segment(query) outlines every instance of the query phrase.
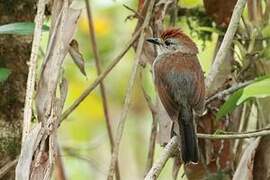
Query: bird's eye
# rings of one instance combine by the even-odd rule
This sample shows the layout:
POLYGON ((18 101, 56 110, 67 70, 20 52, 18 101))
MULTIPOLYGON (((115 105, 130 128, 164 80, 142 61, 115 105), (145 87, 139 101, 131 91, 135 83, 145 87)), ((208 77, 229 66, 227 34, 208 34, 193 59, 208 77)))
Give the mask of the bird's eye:
POLYGON ((164 42, 166 46, 169 46, 173 44, 170 40, 165 40, 165 42, 164 42))

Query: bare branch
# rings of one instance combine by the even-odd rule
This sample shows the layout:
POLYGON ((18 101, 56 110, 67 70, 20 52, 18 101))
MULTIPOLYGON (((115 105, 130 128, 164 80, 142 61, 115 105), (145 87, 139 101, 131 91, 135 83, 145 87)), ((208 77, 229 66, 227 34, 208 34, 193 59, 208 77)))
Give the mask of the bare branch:
POLYGON ((131 15, 126 18, 126 20, 136 17, 139 19, 143 20, 144 18, 135 10, 128 6, 124 4, 123 5, 124 7, 134 13, 134 15, 131 15))
POLYGON ((57 155, 55 159, 55 176, 56 180, 65 180, 67 179, 65 173, 64 167, 61 154, 59 144, 57 144, 57 155))
MULTIPOLYGON (((100 75, 101 73, 100 57, 98 51, 98 49, 96 41, 96 36, 94 31, 94 27, 92 15, 91 8, 90 4, 88 0, 85 0, 87 12, 89 29, 90 36, 91 38, 90 39, 94 56, 97 71, 97 75, 100 75)), ((113 152, 113 148, 114 144, 112 129, 110 118, 109 119, 108 104, 106 94, 105 86, 102 80, 100 83, 100 88, 102 101, 105 119, 106 121, 106 125, 110 143, 111 153, 113 152)), ((120 180, 120 173, 118 164, 118 160, 117 159, 116 166, 116 179, 119 180, 120 180)))
MULTIPOLYGON (((156 180, 164 166, 167 161, 173 154, 177 145, 177 138, 175 135, 166 146, 163 151, 161 155, 159 160, 155 163, 154 164, 150 170, 145 178, 145 180, 156 180)), ((205 134, 197 133, 198 138, 205 139, 211 139, 215 140, 220 139, 240 139, 249 138, 260 137, 270 135, 270 130, 266 130, 262 129, 262 130, 253 131, 240 133, 230 134, 205 134)))
POLYGON ((145 174, 149 171, 153 164, 154 157, 155 151, 155 146, 157 134, 157 120, 155 114, 152 113, 152 124, 150 138, 148 151, 147 158, 145 173, 145 174))
POLYGON ((207 97, 206 104, 207 104, 214 100, 214 99, 219 98, 219 99, 225 96, 233 93, 238 90, 251 84, 254 82, 255 82, 255 80, 252 80, 248 81, 241 83, 235 85, 230 87, 230 88, 224 90, 219 92, 212 96, 208 98, 207 97))
POLYGON ((131 102, 132 91, 133 89, 134 83, 136 79, 137 71, 143 47, 145 36, 145 31, 150 21, 152 12, 155 2, 155 0, 150 0, 149 6, 148 7, 146 16, 142 25, 142 32, 141 32, 136 52, 135 60, 133 66, 127 90, 124 106, 123 110, 121 114, 117 130, 116 138, 112 156, 108 175, 107 180, 112 180, 115 169, 116 162, 118 158, 120 144, 124 128, 125 122, 127 115, 131 102))
POLYGON ((63 113, 61 118, 61 122, 69 116, 79 105, 99 84, 110 72, 118 63, 126 53, 132 46, 133 44, 137 39, 138 38, 141 31, 141 27, 133 36, 130 41, 129 41, 125 47, 119 54, 105 70, 99 75, 93 83, 86 88, 80 96, 80 97, 76 99, 70 107, 63 113))
MULTIPOLYGON (((157 133, 157 116, 156 118, 157 112, 156 107, 153 103, 150 97, 146 92, 143 87, 142 82, 141 84, 141 89, 143 93, 144 97, 145 101, 146 100, 148 107, 151 112, 152 116, 152 123, 150 137, 148 152, 146 165, 145 174, 149 171, 153 164, 155 150, 155 146, 157 133)), ((141 83, 142 81, 142 74, 140 74, 140 81, 141 83)))
POLYGON ((247 0, 238 0, 235 6, 231 19, 230 23, 226 32, 223 40, 219 50, 216 56, 211 69, 206 79, 206 88, 208 92, 208 94, 210 94, 214 91, 216 87, 212 87, 214 86, 213 83, 223 64, 225 60, 227 53, 228 53, 230 48, 240 20, 242 12, 245 6, 247 0))
POLYGON ((43 19, 45 8, 46 0, 40 0, 38 1, 37 10, 37 14, 35 18, 35 26, 31 55, 29 65, 29 70, 28 74, 26 92, 25 101, 24 112, 23 127, 22 142, 24 141, 27 134, 29 133, 31 125, 32 113, 32 106, 34 90, 36 73, 37 60, 42 31, 43 19))
POLYGON ((18 162, 18 158, 16 158, 16 159, 7 163, 2 167, 1 166, 0 173, 0 179, 2 179, 6 173, 7 173, 16 166, 17 162, 18 162))
POLYGON ((261 131, 251 132, 247 132, 231 134, 205 134, 197 133, 198 138, 205 139, 237 139, 252 138, 257 137, 270 135, 270 130, 259 130, 261 131))
POLYGON ((175 135, 165 147, 160 157, 154 164, 148 173, 145 178, 145 180, 156 180, 159 175, 161 172, 161 171, 165 165, 167 161, 172 155, 175 151, 177 147, 177 138, 175 135))

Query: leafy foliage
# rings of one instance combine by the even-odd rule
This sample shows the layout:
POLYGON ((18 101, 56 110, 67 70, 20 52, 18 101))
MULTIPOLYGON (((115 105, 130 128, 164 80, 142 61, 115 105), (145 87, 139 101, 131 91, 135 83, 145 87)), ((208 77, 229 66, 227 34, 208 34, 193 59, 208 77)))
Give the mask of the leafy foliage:
POLYGON ((227 114, 231 112, 238 106, 244 102, 252 98, 262 98, 270 96, 270 79, 269 74, 268 76, 264 76, 259 78, 253 83, 252 84, 241 89, 240 89, 230 96, 228 100, 222 105, 216 116, 217 118, 218 119, 219 119, 227 114))
POLYGON ((237 107, 237 103, 240 98, 241 97, 243 93, 243 89, 241 89, 237 91, 232 95, 231 95, 227 101, 223 104, 216 115, 216 118, 219 119, 227 114, 231 112, 237 107))

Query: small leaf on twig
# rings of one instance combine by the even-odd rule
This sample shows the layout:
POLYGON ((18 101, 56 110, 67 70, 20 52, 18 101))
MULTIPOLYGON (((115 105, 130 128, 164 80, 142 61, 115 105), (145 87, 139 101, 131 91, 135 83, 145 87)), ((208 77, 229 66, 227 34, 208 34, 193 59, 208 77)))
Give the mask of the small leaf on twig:
POLYGON ((0 83, 5 81, 9 76, 11 72, 9 69, 5 68, 0 68, 0 83))
POLYGON ((74 62, 79 69, 82 74, 87 77, 87 75, 85 71, 85 63, 84 59, 82 55, 79 51, 79 46, 77 41, 73 39, 70 44, 69 53, 71 56, 74 62))
MULTIPOLYGON (((34 33, 35 23, 31 22, 15 22, 17 23, 13 23, 2 25, 0 27, 0 34, 7 34, 24 35, 28 35, 34 33)), ((43 25, 42 28, 43 31, 48 31, 49 29, 49 27, 45 25, 43 25)))
POLYGON ((237 105, 237 102, 241 96, 243 92, 243 89, 241 89, 237 91, 232 95, 231 95, 227 101, 222 105, 218 112, 216 116, 217 119, 219 119, 229 113, 233 111, 237 105))

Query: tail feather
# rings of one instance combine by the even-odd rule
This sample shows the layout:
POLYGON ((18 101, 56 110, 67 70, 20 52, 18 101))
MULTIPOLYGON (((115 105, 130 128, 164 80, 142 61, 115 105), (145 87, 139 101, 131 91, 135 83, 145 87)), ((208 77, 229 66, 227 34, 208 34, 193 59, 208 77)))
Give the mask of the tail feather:
POLYGON ((180 144, 182 159, 184 162, 185 163, 193 162, 196 163, 198 162, 198 148, 197 139, 194 122, 193 113, 191 107, 182 106, 180 110, 180 114, 179 115, 178 120, 180 131, 180 136, 181 136, 180 140, 180 144))

